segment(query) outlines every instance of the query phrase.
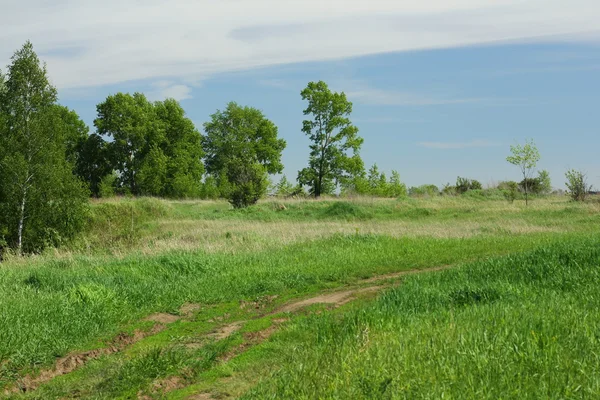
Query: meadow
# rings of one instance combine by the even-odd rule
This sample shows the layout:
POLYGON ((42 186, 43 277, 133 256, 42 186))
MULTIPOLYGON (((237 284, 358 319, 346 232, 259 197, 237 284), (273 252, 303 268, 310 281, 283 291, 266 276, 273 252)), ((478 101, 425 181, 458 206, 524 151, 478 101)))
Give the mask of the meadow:
POLYGON ((75 241, 35 256, 7 256, 0 266, 0 391, 7 398, 377 398, 587 398, 599 396, 598 361, 600 332, 597 289, 600 277, 600 203, 594 200, 580 205, 560 196, 537 199, 530 204, 473 196, 393 199, 264 200, 249 209, 234 210, 225 202, 195 201, 169 201, 150 198, 104 200, 93 202, 86 232, 75 241))

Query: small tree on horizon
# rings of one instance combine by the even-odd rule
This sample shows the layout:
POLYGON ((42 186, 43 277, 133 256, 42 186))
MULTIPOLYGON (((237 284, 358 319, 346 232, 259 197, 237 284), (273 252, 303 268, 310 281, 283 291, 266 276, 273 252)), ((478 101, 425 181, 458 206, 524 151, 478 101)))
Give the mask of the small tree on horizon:
POLYGON ((591 185, 588 184, 586 174, 581 171, 570 169, 564 174, 567 180, 566 184, 570 197, 575 201, 579 201, 583 202, 586 198, 592 189, 591 185))
POLYGON ((531 140, 527 140, 525 144, 523 145, 518 144, 510 146, 511 155, 507 157, 507 161, 515 166, 519 167, 524 179, 525 200, 527 206, 528 204, 529 185, 528 183, 530 179, 532 179, 537 163, 540 159, 540 155, 535 143, 531 140))

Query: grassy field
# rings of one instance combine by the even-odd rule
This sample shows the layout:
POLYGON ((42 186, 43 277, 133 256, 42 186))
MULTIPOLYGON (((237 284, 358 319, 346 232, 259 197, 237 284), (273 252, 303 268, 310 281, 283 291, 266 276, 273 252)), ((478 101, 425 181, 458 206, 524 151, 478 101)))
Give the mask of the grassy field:
POLYGON ((265 201, 247 210, 231 210, 226 203, 145 199, 118 199, 93 203, 88 231, 77 241, 41 255, 24 258, 8 257, 0 267, 0 394, 17 398, 185 398, 207 392, 216 398, 244 396, 248 398, 588 398, 599 396, 598 361, 600 332, 597 289, 600 270, 600 203, 575 204, 556 197, 535 200, 530 206, 498 200, 441 197, 429 199, 382 200, 378 199, 265 201), (347 304, 313 305, 290 312, 289 304, 304 298, 351 288, 358 299, 347 304), (392 276, 375 284, 369 277, 449 265, 451 269, 406 277, 392 276))

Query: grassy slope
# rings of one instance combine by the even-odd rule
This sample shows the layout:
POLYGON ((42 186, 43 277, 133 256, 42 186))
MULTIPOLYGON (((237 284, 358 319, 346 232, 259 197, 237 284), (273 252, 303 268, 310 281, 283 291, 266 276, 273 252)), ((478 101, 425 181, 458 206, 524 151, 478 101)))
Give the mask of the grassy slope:
POLYGON ((597 238, 544 247, 525 254, 477 262, 458 269, 412 277, 401 286, 384 294, 375 301, 341 314, 322 314, 300 319, 274 340, 283 368, 243 397, 249 399, 272 398, 395 398, 520 398, 596 398, 600 396, 600 297, 597 292, 600 281, 600 243, 597 238))
MULTIPOLYGON (((73 349, 96 347, 100 338, 109 338, 144 316, 157 311, 174 311, 185 302, 212 304, 232 303, 268 294, 291 296, 338 285, 371 275, 407 269, 453 263, 495 255, 523 251, 540 245, 559 242, 569 237, 581 240, 598 225, 596 206, 577 206, 549 199, 528 209, 504 203, 455 200, 328 202, 290 202, 282 212, 277 203, 265 203, 247 211, 231 212, 221 203, 169 202, 143 199, 95 205, 93 217, 95 224, 85 238, 69 249, 27 260, 11 260, 0 268, 0 361, 0 386, 32 367, 51 364, 53 359, 73 349), (219 231, 200 240, 193 251, 181 251, 181 238, 203 229, 208 222, 214 222, 219 231), (300 224, 310 224, 290 240, 278 241, 269 236, 274 227, 297 228, 300 224), (515 236, 509 226, 524 222, 527 229, 515 236), (434 232, 457 227, 457 235, 439 235, 434 232), (404 236, 393 231, 395 224, 406 227, 404 236), (167 236, 164 247, 152 247, 162 236, 167 236), (322 224, 326 226, 319 238, 313 234, 322 224), (165 223, 177 227, 170 233, 163 230, 165 223), (334 230, 326 228, 332 223, 338 224, 334 230)), ((140 361, 139 369, 150 364, 140 361)))

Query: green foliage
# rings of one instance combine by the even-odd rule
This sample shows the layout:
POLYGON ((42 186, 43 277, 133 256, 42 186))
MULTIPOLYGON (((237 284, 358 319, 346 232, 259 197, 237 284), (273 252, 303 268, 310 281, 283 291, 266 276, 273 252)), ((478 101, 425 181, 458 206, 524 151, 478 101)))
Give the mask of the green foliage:
POLYGON ((389 181, 387 179, 385 173, 379 171, 375 163, 369 170, 367 175, 362 172, 349 179, 343 180, 342 185, 342 196, 361 195, 365 195, 384 198, 387 197, 399 198, 407 195, 406 185, 401 182, 399 173, 393 169, 389 181))
POLYGON ((498 189, 502 191, 505 198, 511 203, 512 203, 518 198, 519 192, 519 185, 517 182, 513 181, 504 181, 506 182, 502 182, 498 185, 498 189))
POLYGON ((586 174, 581 171, 570 169, 565 174, 567 180, 566 184, 568 193, 572 200, 584 202, 592 188, 587 182, 586 174))
POLYGON ((235 208, 246 207, 253 204, 266 194, 268 183, 267 175, 281 172, 283 168, 281 161, 281 154, 286 145, 285 140, 278 138, 278 128, 263 115, 262 111, 249 107, 243 107, 231 102, 224 111, 218 111, 211 116, 211 121, 204 124, 206 135, 203 139, 203 145, 206 152, 205 164, 207 173, 214 177, 221 188, 221 195, 225 196, 235 208))
POLYGON ((396 171, 392 170, 388 187, 388 193, 390 197, 399 198, 406 197, 408 193, 407 190, 406 184, 402 183, 400 178, 400 174, 396 171))
POLYGON ((551 182, 549 174, 546 170, 538 171, 538 177, 525 179, 519 183, 519 188, 524 191, 526 187, 530 194, 531 193, 537 195, 546 195, 551 193, 552 189, 551 182))
POLYGON ((234 208, 244 208, 257 203, 259 199, 266 194, 268 186, 268 181, 267 177, 268 173, 265 167, 257 163, 254 164, 237 161, 233 162, 228 166, 227 174, 228 180, 232 185, 227 195, 227 198, 234 208))
MULTIPOLYGON (((91 134, 79 142, 76 152, 75 170, 77 175, 88 184, 92 196, 99 197, 104 197, 107 193, 102 194, 102 183, 107 179, 111 179, 111 185, 116 186, 116 175, 113 174, 110 158, 109 147, 108 143, 98 134, 91 134)), ((106 189, 106 184, 103 188, 106 189)))
POLYGON ((546 170, 540 170, 542 171, 538 171, 538 175, 537 180, 538 180, 537 191, 538 189, 537 194, 547 195, 551 193, 552 191, 552 185, 550 175, 548 171, 546 170))
POLYGON ((56 89, 49 84, 45 67, 40 62, 31 44, 28 42, 14 54, 0 98, 0 224, 3 228, 4 241, 19 252, 37 252, 48 246, 56 246, 72 238, 82 229, 87 207, 87 193, 80 181, 73 174, 73 168, 65 156, 74 157, 72 152, 84 130, 77 116, 63 107, 57 105, 56 89))
POLYGON ((457 194, 463 194, 471 190, 481 190, 482 186, 480 182, 476 180, 472 180, 467 178, 457 177, 457 181, 456 183, 455 190, 457 194))
POLYGON ((115 196, 115 188, 118 178, 118 176, 113 172, 103 177, 98 186, 98 191, 97 196, 103 198, 109 198, 115 196))
POLYGON ((162 102, 156 102, 154 105, 158 120, 163 124, 166 142, 163 148, 165 166, 160 168, 164 173, 164 184, 160 194, 165 197, 176 198, 191 198, 200 196, 202 177, 204 173, 204 166, 202 159, 204 152, 202 148, 201 136, 190 119, 185 116, 185 112, 178 102, 172 99, 168 99, 162 102))
POLYGON ((217 181, 214 177, 210 175, 206 175, 203 184, 202 184, 200 197, 203 199, 215 200, 221 197, 218 185, 217 186, 217 181))
POLYGON ((200 135, 177 101, 168 99, 163 102, 152 103, 141 93, 128 94, 119 93, 109 97, 97 106, 98 117, 94 122, 99 134, 108 136, 114 139, 107 146, 112 169, 118 172, 119 179, 118 187, 127 189, 133 195, 151 195, 177 198, 194 197, 200 194, 203 169, 201 159, 203 155, 200 135))
POLYGON ((441 193, 440 192, 439 188, 435 185, 431 184, 428 184, 417 187, 411 187, 408 192, 410 196, 419 197, 432 197, 437 196, 441 193))
POLYGON ((312 116, 312 120, 304 120, 302 131, 308 136, 311 142, 310 149, 309 166, 298 172, 298 183, 310 187, 310 193, 316 197, 333 193, 338 184, 357 176, 364 170, 363 162, 358 153, 363 142, 362 138, 358 136, 358 128, 352 124, 349 118, 352 111, 352 103, 348 101, 344 93, 331 92, 326 83, 322 81, 316 83, 311 81, 301 93, 302 99, 309 103, 303 114, 312 116))
POLYGON ((285 175, 283 175, 280 180, 275 186, 274 194, 277 196, 282 197, 289 197, 293 195, 297 188, 289 181, 285 175))
POLYGON ((518 167, 523 175, 526 205, 528 204, 529 184, 528 180, 532 178, 532 175, 537 163, 540 159, 539 151, 532 140, 527 140, 524 146, 519 144, 510 146, 511 155, 506 158, 508 162, 518 167))

